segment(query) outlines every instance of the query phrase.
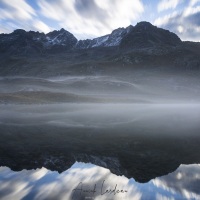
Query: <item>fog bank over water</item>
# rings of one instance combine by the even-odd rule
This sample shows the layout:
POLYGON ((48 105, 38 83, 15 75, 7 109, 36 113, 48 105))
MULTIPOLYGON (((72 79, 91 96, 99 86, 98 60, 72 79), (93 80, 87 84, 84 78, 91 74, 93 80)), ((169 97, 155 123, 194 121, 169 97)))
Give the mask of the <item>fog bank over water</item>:
POLYGON ((198 77, 193 74, 172 74, 168 72, 168 74, 148 72, 143 72, 138 71, 127 73, 122 75, 104 76, 94 75, 96 76, 63 76, 47 78, 21 77, 2 77, 0 80, 0 103, 10 103, 14 104, 18 103, 22 104, 24 103, 28 104, 61 103, 67 102, 80 103, 154 103, 159 104, 174 103, 178 104, 183 103, 194 103, 198 104, 200 101, 200 86, 199 88, 200 81, 198 77))
POLYGON ((199 79, 193 75, 192 76, 167 74, 149 73, 143 74, 137 70, 134 74, 120 76, 65 76, 46 78, 22 77, 5 77, 0 79, 0 106, 1 110, 0 119, 0 123, 9 125, 42 125, 72 127, 88 127, 99 128, 114 127, 130 129, 142 126, 147 129, 154 127, 162 129, 164 127, 169 129, 168 134, 183 130, 185 131, 191 128, 195 130, 198 126, 198 120, 200 116, 200 96, 199 79))
POLYGON ((192 131, 199 129, 200 108, 200 104, 132 104, 106 103, 108 104, 100 103, 63 103, 61 104, 42 104, 38 105, 34 104, 28 105, 0 105, 1 112, 0 119, 0 124, 23 126, 36 125, 57 126, 79 128, 96 128, 103 129, 110 128, 131 129, 142 128, 151 132, 150 130, 160 129, 160 134, 166 131, 162 128, 168 128, 168 134, 175 134, 181 132, 182 136, 185 133, 192 134, 192 131))

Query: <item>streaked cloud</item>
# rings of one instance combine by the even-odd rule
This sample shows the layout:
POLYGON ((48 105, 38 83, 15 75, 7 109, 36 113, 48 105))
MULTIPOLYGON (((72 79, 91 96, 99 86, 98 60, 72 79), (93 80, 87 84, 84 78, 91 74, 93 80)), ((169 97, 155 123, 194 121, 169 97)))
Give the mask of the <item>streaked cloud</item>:
POLYGON ((129 25, 138 19, 140 15, 144 12, 144 7, 142 1, 138 0, 133 1, 131 0, 123 0, 125 1, 117 0, 73 0, 69 1, 59 0, 54 1, 44 0, 40 0, 38 3, 40 10, 41 14, 46 17, 57 21, 61 27, 65 28, 79 37, 79 36, 86 37, 104 35, 110 33, 114 29, 121 27, 125 27, 129 25))
POLYGON ((200 20, 199 22, 200 16, 200 6, 195 6, 197 7, 191 6, 196 4, 189 4, 189 6, 184 9, 183 10, 178 12, 176 11, 163 17, 161 17, 157 18, 154 22, 154 24, 161 27, 166 28, 179 35, 181 38, 183 40, 200 41, 200 20))
POLYGON ((41 32, 43 32, 47 33, 51 31, 51 28, 48 26, 43 22, 39 20, 35 20, 33 23, 33 27, 37 30, 41 32))
POLYGON ((10 32, 14 30, 15 29, 24 29, 28 31, 29 30, 35 30, 43 32, 48 32, 52 29, 49 27, 43 22, 39 19, 36 10, 32 7, 24 0, 0 0, 0 32, 10 32), (5 27, 4 23, 5 24, 7 25, 5 27))
POLYGON ((190 5, 193 6, 198 3, 200 2, 200 0, 190 0, 190 5))
POLYGON ((163 0, 159 2, 157 7, 158 11, 159 12, 170 9, 175 9, 180 2, 181 4, 181 0, 163 0))
POLYGON ((33 30, 47 33, 52 30, 64 28, 73 34, 79 39, 92 38, 108 34, 113 30, 120 27, 126 27, 131 24, 134 25, 140 21, 147 21, 176 33, 183 40, 191 40, 200 41, 200 13, 200 0, 192 0, 188 1, 184 0, 162 0, 158 1, 154 0, 150 1, 146 0, 65 0, 0 0, 0 32, 8 33, 18 28, 25 29, 26 31, 33 30))
POLYGON ((0 19, 5 19, 10 18, 8 19, 23 20, 27 20, 32 19, 33 16, 36 16, 35 10, 28 4, 23 0, 0 0, 0 6, 3 8, 0 8, 0 19))

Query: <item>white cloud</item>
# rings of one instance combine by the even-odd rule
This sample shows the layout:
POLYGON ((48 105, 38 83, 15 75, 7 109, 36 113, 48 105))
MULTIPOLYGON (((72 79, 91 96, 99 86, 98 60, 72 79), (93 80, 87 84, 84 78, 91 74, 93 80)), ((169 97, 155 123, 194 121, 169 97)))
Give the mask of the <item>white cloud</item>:
POLYGON ((196 4, 200 2, 200 0, 190 0, 190 6, 194 6, 196 4))
POLYGON ((180 25, 177 27, 177 29, 179 33, 183 33, 184 31, 184 27, 180 25))
MULTIPOLYGON (((51 30, 45 23, 40 20, 39 19, 37 14, 35 10, 24 0, 0 0, 0 4, 3 8, 0 8, 0 20, 6 20, 6 25, 4 24, 5 27, 0 29, 0 32, 4 32, 7 33, 11 32, 15 29, 23 29, 27 31, 31 30, 35 30, 43 32, 48 32, 51 30)), ((3 24, 2 21, 1 24, 3 24)))
POLYGON ((1 21, 0 22, 0 33, 9 33, 13 31, 14 30, 19 29, 23 29, 27 31, 33 30, 31 31, 37 31, 47 33, 53 30, 52 29, 52 28, 48 26, 43 22, 38 19, 34 19, 36 20, 29 21, 15 22, 7 22, 5 27, 1 21))
POLYGON ((163 0, 159 2, 158 7, 157 6, 158 12, 159 12, 170 9, 174 9, 178 6, 177 5, 181 3, 181 1, 179 0, 163 0))
POLYGON ((188 17, 189 16, 197 13, 200 12, 200 6, 196 6, 198 7, 190 7, 186 8, 183 12, 183 17, 188 17))
POLYGON ((166 15, 162 17, 157 18, 154 22, 155 25, 158 26, 168 29, 177 34, 182 40, 199 41, 200 41, 200 20, 199 22, 200 14, 200 6, 191 6, 191 4, 188 4, 190 5, 180 12, 178 12, 176 11, 170 14, 166 15))
POLYGON ((179 15, 178 14, 176 11, 172 13, 164 16, 162 17, 158 17, 154 22, 155 25, 161 27, 159 26, 163 26, 167 24, 171 18, 174 18, 179 15))
POLYGON ((5 19, 10 18, 8 19, 23 20, 28 20, 32 19, 33 16, 36 16, 36 14, 33 8, 23 0, 0 0, 0 3, 5 7, 2 9, 0 9, 0 19, 5 19))
POLYGON ((77 36, 83 35, 87 37, 92 35, 93 37, 103 35, 110 33, 114 29, 121 27, 125 27, 129 25, 134 21, 138 19, 140 15, 144 12, 144 7, 141 0, 122 0, 124 1, 118 0, 73 0, 69 1, 61 0, 50 1, 46 0, 39 0, 38 4, 41 10, 41 14, 48 18, 54 19, 58 22, 60 26, 65 28, 77 36))
POLYGON ((37 30, 41 32, 47 33, 51 31, 51 27, 50 29, 44 22, 37 20, 36 19, 33 23, 33 27, 37 30))

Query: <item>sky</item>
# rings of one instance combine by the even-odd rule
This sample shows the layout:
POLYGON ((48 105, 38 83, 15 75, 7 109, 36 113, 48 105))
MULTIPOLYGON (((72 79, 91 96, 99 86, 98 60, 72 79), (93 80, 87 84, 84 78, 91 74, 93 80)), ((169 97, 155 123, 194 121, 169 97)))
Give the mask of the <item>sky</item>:
POLYGON ((130 25, 135 25, 141 21, 147 21, 153 24, 153 25, 167 29, 175 33, 183 40, 200 41, 200 0, 119 0, 0 0, 0 33, 9 33, 16 29, 23 29, 27 31, 32 30, 46 33, 63 28, 74 34, 77 39, 93 38, 105 35, 110 33, 115 29, 121 27, 126 27, 130 25))

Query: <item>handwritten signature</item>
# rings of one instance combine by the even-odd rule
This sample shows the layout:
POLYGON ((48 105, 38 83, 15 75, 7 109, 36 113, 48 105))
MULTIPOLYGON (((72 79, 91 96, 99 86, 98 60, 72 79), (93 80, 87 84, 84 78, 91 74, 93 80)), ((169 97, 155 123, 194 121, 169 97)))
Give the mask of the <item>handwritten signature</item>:
POLYGON ((114 188, 110 189, 105 188, 105 181, 104 179, 101 185, 100 190, 101 191, 97 191, 97 186, 95 183, 94 186, 93 185, 92 189, 86 189, 82 186, 84 185, 81 181, 77 186, 77 187, 72 190, 73 194, 72 195, 72 199, 76 198, 74 197, 76 196, 77 198, 77 194, 79 196, 85 195, 89 195, 89 194, 94 196, 95 194, 106 195, 106 194, 111 195, 124 194, 128 192, 127 190, 121 189, 118 188, 117 183, 114 188))

